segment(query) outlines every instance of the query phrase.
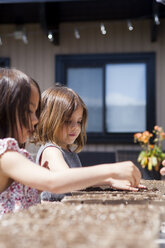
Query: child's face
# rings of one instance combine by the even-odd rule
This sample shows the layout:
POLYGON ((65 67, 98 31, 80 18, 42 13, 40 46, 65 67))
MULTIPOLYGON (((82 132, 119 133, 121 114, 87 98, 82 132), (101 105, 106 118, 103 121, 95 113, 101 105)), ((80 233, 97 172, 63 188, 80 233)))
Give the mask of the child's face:
POLYGON ((30 123, 29 127, 31 128, 22 127, 22 131, 20 125, 19 120, 17 120, 17 123, 18 135, 16 135, 16 140, 17 138, 18 142, 22 144, 25 143, 28 137, 31 136, 34 130, 34 126, 38 123, 38 119, 36 115, 36 111, 38 107, 39 101, 39 93, 37 87, 33 85, 31 85, 31 92, 29 108, 30 112, 29 113, 29 119, 30 123))
POLYGON ((83 114, 83 109, 82 107, 78 107, 73 113, 70 119, 65 121, 64 125, 63 126, 60 131, 58 139, 62 148, 67 149, 67 145, 69 145, 73 144, 79 135, 81 131, 81 127, 83 114))

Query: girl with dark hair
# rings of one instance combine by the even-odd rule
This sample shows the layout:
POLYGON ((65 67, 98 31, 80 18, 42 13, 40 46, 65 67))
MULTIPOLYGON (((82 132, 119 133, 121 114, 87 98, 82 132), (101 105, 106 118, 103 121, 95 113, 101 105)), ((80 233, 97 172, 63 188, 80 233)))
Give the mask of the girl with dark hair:
POLYGON ((86 168, 74 168, 71 170, 66 170, 55 173, 32 162, 32 159, 28 152, 23 148, 27 138, 31 136, 33 133, 38 120, 40 109, 40 91, 36 82, 19 70, 13 69, 4 69, 0 68, 0 152, 0 216, 6 213, 13 212, 23 208, 27 208, 32 205, 40 202, 38 190, 51 192, 54 193, 61 193, 70 192, 74 190, 85 188, 99 183, 105 180, 111 185, 112 178, 115 179, 125 180, 128 182, 129 188, 135 189, 139 184, 141 176, 139 170, 134 166, 132 162, 99 165, 86 168))

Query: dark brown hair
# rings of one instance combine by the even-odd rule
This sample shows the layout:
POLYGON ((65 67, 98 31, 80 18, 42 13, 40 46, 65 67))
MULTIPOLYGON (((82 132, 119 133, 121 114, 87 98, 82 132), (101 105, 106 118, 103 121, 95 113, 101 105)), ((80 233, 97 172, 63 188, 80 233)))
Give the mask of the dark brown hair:
MULTIPOLYGON (((40 97, 40 90, 38 85, 36 81, 29 77, 27 75, 20 71, 15 69, 1 68, 0 69, 0 138, 4 138, 9 137, 15 138, 14 130, 17 130, 16 122, 16 118, 18 118, 21 128, 23 126, 27 128, 29 128, 30 123, 29 118, 29 104, 31 92, 31 85, 33 85, 38 89, 39 95, 40 97)), ((39 119, 40 111, 40 102, 39 100, 39 105, 36 114, 39 119)))
POLYGON ((76 145, 75 152, 80 152, 83 147, 86 141, 86 133, 87 115, 88 115, 86 106, 83 101, 78 94, 71 89, 67 87, 59 85, 55 85, 57 86, 50 88, 46 90, 42 93, 41 108, 41 113, 39 121, 37 125, 36 132, 36 143, 38 142, 42 144, 49 142, 56 143, 58 146, 58 135, 60 128, 64 125, 65 121, 70 119, 74 111, 79 107, 83 107, 83 114, 82 118, 81 131, 75 142, 76 145))

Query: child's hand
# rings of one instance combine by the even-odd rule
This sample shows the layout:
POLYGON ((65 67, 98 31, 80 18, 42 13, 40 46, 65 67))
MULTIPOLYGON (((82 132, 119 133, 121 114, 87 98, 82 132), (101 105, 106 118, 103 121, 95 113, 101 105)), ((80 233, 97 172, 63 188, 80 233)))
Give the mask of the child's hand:
POLYGON ((41 166, 47 169, 49 169, 48 162, 49 161, 45 161, 45 163, 41 166))
POLYGON ((138 186, 139 189, 146 189, 148 188, 144 185, 140 184, 138 186))
POLYGON ((132 187, 130 182, 126 180, 120 180, 114 179, 110 179, 109 182, 111 187, 115 189, 122 190, 134 191, 138 191, 138 188, 132 187))
POLYGON ((138 187, 139 183, 140 185, 141 174, 138 168, 130 161, 124 161, 126 162, 122 162, 116 163, 114 164, 115 172, 114 170, 113 178, 118 179, 116 180, 128 181, 132 187, 138 187))
MULTIPOLYGON (((164 177, 165 173, 165 167, 161 168, 160 172, 162 176, 163 175, 164 177)), ((165 166, 165 160, 163 160, 162 165, 165 166)))

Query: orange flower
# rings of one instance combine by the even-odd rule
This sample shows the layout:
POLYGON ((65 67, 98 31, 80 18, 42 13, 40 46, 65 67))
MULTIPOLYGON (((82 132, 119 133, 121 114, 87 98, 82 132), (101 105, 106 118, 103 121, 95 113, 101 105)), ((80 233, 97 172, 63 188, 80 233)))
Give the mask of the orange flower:
POLYGON ((139 141, 139 143, 142 136, 142 133, 135 133, 134 136, 134 142, 135 142, 139 141))
POLYGON ((139 142, 142 149, 138 157, 138 161, 144 169, 147 165, 148 170, 152 170, 153 168, 157 171, 158 171, 162 161, 165 159, 165 154, 162 150, 162 142, 165 138, 165 133, 162 127, 160 127, 156 125, 154 128, 153 132, 151 134, 149 131, 145 131, 142 133, 135 133, 134 136, 134 140, 135 142, 139 142), (155 138, 150 141, 150 138, 153 137, 153 133, 155 138))
POLYGON ((148 143, 150 138, 153 136, 149 131, 144 131, 142 135, 141 140, 144 144, 148 143))
POLYGON ((154 128, 154 130, 160 132, 161 131, 161 127, 160 127, 157 125, 155 125, 154 128))
POLYGON ((149 131, 145 131, 144 130, 143 135, 148 136, 149 136, 150 132, 149 134, 149 131))
POLYGON ((142 133, 135 133, 134 136, 135 137, 138 139, 139 138, 142 136, 142 133))
POLYGON ((162 139, 165 139, 165 132, 162 132, 161 135, 162 139))

